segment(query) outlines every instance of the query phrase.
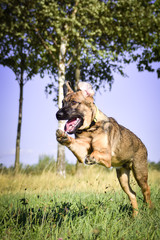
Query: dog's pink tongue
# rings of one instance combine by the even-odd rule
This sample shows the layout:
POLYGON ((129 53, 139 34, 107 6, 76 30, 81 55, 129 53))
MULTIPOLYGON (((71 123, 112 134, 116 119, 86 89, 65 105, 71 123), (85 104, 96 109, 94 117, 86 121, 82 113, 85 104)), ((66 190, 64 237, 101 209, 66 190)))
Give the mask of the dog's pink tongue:
POLYGON ((73 118, 75 119, 68 120, 65 125, 64 130, 67 132, 72 132, 74 129, 76 121, 76 118, 73 118))

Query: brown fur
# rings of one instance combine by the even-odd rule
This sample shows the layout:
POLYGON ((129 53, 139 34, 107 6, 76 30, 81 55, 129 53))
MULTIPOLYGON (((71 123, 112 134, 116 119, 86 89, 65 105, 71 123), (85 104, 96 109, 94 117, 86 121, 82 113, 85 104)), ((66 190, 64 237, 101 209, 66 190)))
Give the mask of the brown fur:
POLYGON ((97 109, 93 101, 93 97, 94 93, 90 85, 82 82, 78 91, 74 93, 68 85, 67 86, 68 90, 64 99, 64 107, 57 112, 57 119, 59 115, 72 109, 69 115, 71 117, 73 113, 77 112, 78 114, 82 114, 84 122, 75 132, 75 139, 71 137, 61 130, 57 130, 56 134, 58 142, 68 147, 77 158, 79 162, 84 163, 89 165, 94 164, 101 164, 108 168, 112 167, 116 167, 117 175, 119 181, 122 188, 129 198, 133 207, 133 216, 137 215, 138 209, 135 192, 130 188, 129 180, 130 170, 132 170, 135 178, 142 191, 144 197, 144 201, 148 203, 151 207, 150 194, 150 190, 147 181, 148 177, 147 160, 147 152, 146 148, 140 139, 136 135, 126 128, 118 124, 116 120, 107 116, 97 109))

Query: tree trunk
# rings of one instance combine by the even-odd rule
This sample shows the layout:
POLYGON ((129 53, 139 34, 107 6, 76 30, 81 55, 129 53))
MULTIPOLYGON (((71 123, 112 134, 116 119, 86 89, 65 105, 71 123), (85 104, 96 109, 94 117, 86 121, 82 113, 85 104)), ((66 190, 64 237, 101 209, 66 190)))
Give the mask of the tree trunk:
POLYGON ((20 168, 20 143, 21 133, 22 119, 22 115, 23 99, 23 86, 24 88, 23 79, 23 71, 21 74, 20 84, 19 82, 20 90, 19 105, 18 123, 17 130, 16 146, 15 161, 14 169, 15 173, 18 173, 20 168))
MULTIPOLYGON (((66 45, 66 41, 65 39, 61 39, 60 53, 59 56, 59 70, 58 74, 59 88, 58 103, 58 107, 61 108, 62 106, 62 101, 64 96, 63 95, 63 85, 65 81, 65 61, 66 45)), ((66 175, 65 156, 65 146, 62 145, 58 143, 57 158, 57 173, 62 176, 65 177, 66 175)), ((58 124, 58 128, 64 131, 64 125, 65 121, 59 121, 58 124)))
MULTIPOLYGON (((60 108, 62 107, 63 93, 63 85, 65 81, 65 59, 67 44, 67 36, 63 37, 61 37, 61 43, 59 57, 59 70, 58 75, 59 89, 58 106, 60 108)), ((62 145, 58 143, 57 160, 57 173, 65 177, 66 173, 65 156, 65 147, 62 145)), ((74 9, 72 13, 72 17, 74 20, 77 10, 77 6, 79 2, 79 1, 80 0, 76 1, 74 9)), ((59 121, 58 128, 63 130, 64 132, 64 121, 59 121)), ((65 24, 64 29, 68 29, 68 26, 69 25, 65 24)))
MULTIPOLYGON (((78 59, 76 68, 75 73, 75 92, 77 90, 78 84, 80 80, 80 61, 79 57, 78 56, 78 59)), ((83 164, 81 163, 77 160, 76 167, 76 173, 81 175, 82 173, 82 171, 84 168, 83 164)), ((78 52, 76 53, 78 54, 78 52)), ((81 56, 79 55, 78 55, 79 56, 81 56)))
POLYGON ((74 88, 76 92, 77 90, 78 84, 80 80, 80 70, 79 66, 77 66, 75 72, 75 87, 74 88))

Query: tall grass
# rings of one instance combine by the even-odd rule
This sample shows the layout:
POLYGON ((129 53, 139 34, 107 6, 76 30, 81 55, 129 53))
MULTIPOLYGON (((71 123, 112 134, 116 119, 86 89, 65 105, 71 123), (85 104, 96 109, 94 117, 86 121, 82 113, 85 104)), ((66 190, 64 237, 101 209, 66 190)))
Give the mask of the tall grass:
POLYGON ((2 184, 0 186, 0 193, 2 194, 22 192, 26 189, 29 191, 33 192, 56 191, 54 190, 73 191, 79 192, 78 191, 84 192, 88 191, 103 192, 105 191, 106 187, 111 188, 115 188, 119 187, 119 183, 116 179, 116 175, 115 171, 108 171, 102 167, 95 167, 93 166, 89 167, 85 166, 81 171, 73 175, 67 173, 66 178, 59 176, 54 172, 50 171, 43 171, 42 174, 35 175, 31 174, 20 173, 16 176, 11 173, 9 174, 0 174, 0 180, 2 184))
POLYGON ((137 218, 133 219, 131 215, 132 211, 127 196, 122 191, 117 180, 115 170, 108 171, 102 167, 93 166, 91 167, 85 167, 82 172, 74 175, 67 175, 65 179, 50 171, 44 171, 41 175, 25 174, 25 173, 15 176, 11 173, 5 174, 0 174, 0 239, 9 239, 13 240, 24 239, 51 239, 56 240, 63 239, 84 239, 88 240, 93 239, 109 240, 115 239, 122 240, 153 239, 157 240, 160 239, 160 174, 156 171, 149 171, 149 184, 151 187, 151 195, 152 201, 155 207, 151 210, 146 207, 143 203, 142 195, 140 190, 135 182, 133 176, 131 179, 131 184, 133 188, 137 193, 137 197, 139 208, 139 213, 137 218))
MULTIPOLYGON (((121 189, 118 182, 115 169, 108 170, 103 167, 97 166, 85 166, 81 171, 76 174, 72 175, 67 173, 65 180, 63 177, 59 176, 54 172, 50 171, 44 171, 40 174, 35 175, 33 174, 20 173, 15 176, 12 172, 7 174, 0 173, 0 194, 18 193, 23 192, 25 188, 30 192, 39 192, 61 190, 65 191, 86 192, 94 192, 103 193, 106 191, 110 191, 114 189, 115 191, 121 189)), ((160 186, 160 172, 155 170, 149 170, 149 185, 155 185, 160 186)), ((134 189, 137 185, 133 176, 131 174, 131 184, 134 189)))

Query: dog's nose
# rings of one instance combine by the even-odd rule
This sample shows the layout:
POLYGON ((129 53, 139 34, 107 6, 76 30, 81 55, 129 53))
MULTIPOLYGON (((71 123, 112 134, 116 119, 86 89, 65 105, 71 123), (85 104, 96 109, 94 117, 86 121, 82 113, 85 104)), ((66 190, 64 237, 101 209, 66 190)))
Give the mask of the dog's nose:
POLYGON ((58 120, 62 120, 63 116, 63 113, 60 109, 56 114, 57 121, 58 120))

